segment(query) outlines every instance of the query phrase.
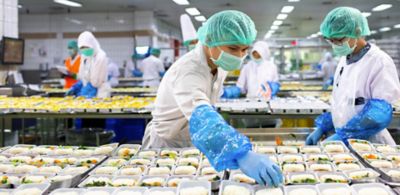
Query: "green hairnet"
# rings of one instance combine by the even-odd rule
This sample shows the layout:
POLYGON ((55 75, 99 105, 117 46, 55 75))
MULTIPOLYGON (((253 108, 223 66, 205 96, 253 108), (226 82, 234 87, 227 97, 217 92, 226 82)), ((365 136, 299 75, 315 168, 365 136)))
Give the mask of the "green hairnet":
POLYGON ((160 49, 156 48, 152 48, 150 52, 152 55, 160 55, 161 51, 160 49))
POLYGON ((341 38, 346 37, 353 38, 357 38, 365 36, 370 35, 370 31, 367 20, 358 9, 353 8, 349 7, 338 7, 328 13, 321 25, 320 30, 323 36, 329 38, 341 38))
POLYGON ((71 40, 73 41, 69 41, 68 44, 68 48, 73 49, 74 49, 78 50, 78 46, 77 41, 71 40))
POLYGON ((250 17, 244 13, 239 11, 229 10, 227 11, 222 11, 213 15, 199 28, 198 33, 198 37, 200 42, 204 45, 211 47, 219 46, 224 45, 251 45, 254 40, 255 40, 257 33, 254 23, 250 17))

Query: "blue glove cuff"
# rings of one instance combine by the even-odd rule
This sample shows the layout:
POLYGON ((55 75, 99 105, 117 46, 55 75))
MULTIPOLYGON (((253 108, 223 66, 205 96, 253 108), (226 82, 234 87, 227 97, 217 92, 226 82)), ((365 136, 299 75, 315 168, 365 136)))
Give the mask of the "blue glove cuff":
POLYGON ((225 87, 224 90, 223 95, 221 96, 222 98, 231 99, 239 98, 241 93, 241 91, 239 87, 235 86, 231 86, 229 87, 225 87))
POLYGON ((384 129, 390 125, 392 118, 392 112, 393 110, 391 104, 390 104, 384 100, 378 99, 370 99, 366 104, 362 110, 347 123, 344 127, 336 129, 336 133, 344 140, 352 138, 359 139, 369 139, 371 136, 376 134, 384 129))
POLYGON ((333 122, 331 113, 329 112, 325 113, 324 113, 317 117, 314 122, 316 127, 322 131, 324 133, 326 133, 335 129, 333 122))
POLYGON ((211 165, 218 171, 229 169, 238 169, 239 167, 236 159, 242 156, 252 149, 252 145, 247 137, 241 134, 228 124, 226 122, 219 113, 217 113, 210 105, 199 105, 192 113, 189 123, 189 127, 192 143, 202 152, 206 155, 209 160, 211 165))
POLYGON ((267 82, 271 90, 272 97, 276 96, 280 89, 280 83, 276 82, 267 82))

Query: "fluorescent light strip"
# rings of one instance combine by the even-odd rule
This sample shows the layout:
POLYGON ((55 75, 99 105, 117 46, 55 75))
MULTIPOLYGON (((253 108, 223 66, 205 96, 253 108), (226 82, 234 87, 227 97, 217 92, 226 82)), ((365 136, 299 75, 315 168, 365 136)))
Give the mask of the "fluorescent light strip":
POLYGON ((370 31, 371 33, 372 34, 370 35, 377 34, 377 31, 375 30, 370 31))
POLYGON ((393 25, 395 26, 393 27, 397 29, 400 28, 400 24, 396 24, 397 25, 393 25))
POLYGON ((200 22, 202 22, 206 21, 206 18, 203 16, 196 16, 195 19, 196 20, 200 22))
POLYGON ((193 16, 200 15, 201 14, 198 9, 193 7, 194 8, 186 8, 185 11, 189 14, 193 16))
POLYGON ((19 4, 18 3, 18 8, 21 9, 23 8, 23 6, 19 4))
POLYGON ((272 30, 276 30, 280 27, 276 26, 271 26, 270 30, 271 29, 272 30))
POLYGON ((82 7, 82 4, 80 3, 68 0, 54 0, 55 3, 57 3, 65 5, 72 7, 82 7))
POLYGON ((281 11, 281 13, 290 13, 294 10, 294 6, 284 6, 281 11))
POLYGON ((189 5, 189 4, 188 0, 173 0, 176 4, 181 5, 189 5))
POLYGON ((288 2, 300 2, 300 0, 288 0, 288 2))
POLYGON ((288 15, 286 14, 279 14, 276 19, 281 20, 285 20, 286 19, 288 15))
POLYGON ((379 31, 382 32, 386 32, 391 30, 391 28, 389 27, 382 27, 384 28, 380 28, 379 31))
POLYGON ((276 26, 280 26, 283 22, 284 21, 275 20, 277 21, 274 21, 272 25, 276 26))
POLYGON ((362 12, 362 14, 364 17, 368 17, 372 14, 369 12, 362 12))
POLYGON ((383 4, 379 5, 373 8, 372 11, 376 12, 383 11, 392 7, 392 4, 383 4))

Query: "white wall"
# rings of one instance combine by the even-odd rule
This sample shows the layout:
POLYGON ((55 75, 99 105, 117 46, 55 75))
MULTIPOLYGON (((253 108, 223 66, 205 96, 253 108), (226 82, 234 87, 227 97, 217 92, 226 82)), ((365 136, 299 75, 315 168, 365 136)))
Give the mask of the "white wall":
MULTIPOLYGON (((39 64, 60 65, 67 56, 67 42, 72 39, 63 39, 62 34, 66 32, 81 32, 85 30, 103 32, 127 31, 140 30, 152 30, 158 33, 167 31, 172 32, 170 35, 164 34, 168 37, 173 34, 175 38, 179 37, 180 29, 158 24, 151 11, 136 11, 138 12, 98 13, 90 13, 84 14, 80 13, 72 14, 24 14, 20 15, 20 24, 19 22, 20 33, 44 33, 48 32, 57 34, 57 38, 53 39, 30 39, 26 40, 25 59, 25 63, 22 69, 39 69, 39 64), (39 55, 40 48, 46 51, 47 56, 39 55)), ((123 61, 128 61, 133 52, 134 44, 134 39, 130 37, 118 37, 114 38, 98 38, 101 46, 110 58, 119 65, 122 65, 123 61)), ((140 36, 135 38, 138 46, 151 45, 159 47, 170 47, 169 41, 165 42, 160 42, 156 37, 152 38, 145 36, 140 36)))

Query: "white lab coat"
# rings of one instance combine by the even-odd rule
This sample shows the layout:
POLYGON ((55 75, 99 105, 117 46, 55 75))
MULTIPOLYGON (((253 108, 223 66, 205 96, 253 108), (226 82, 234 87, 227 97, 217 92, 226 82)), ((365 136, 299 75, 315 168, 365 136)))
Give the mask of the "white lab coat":
POLYGON ((203 46, 199 43, 196 48, 183 56, 176 61, 167 72, 162 80, 157 93, 157 97, 155 101, 155 108, 152 113, 153 119, 147 126, 143 141, 143 148, 176 147, 188 147, 192 145, 190 140, 188 120, 189 121, 192 113, 197 106, 205 104, 210 105, 215 104, 220 97, 224 81, 227 75, 227 72, 219 68, 216 75, 211 74, 211 68, 208 66, 206 57, 203 51, 203 46))
POLYGON ((80 68, 78 74, 78 80, 82 80, 84 87, 90 82, 93 86, 97 88, 97 97, 101 98, 110 97, 111 88, 108 82, 107 83, 108 77, 108 59, 105 53, 101 48, 98 42, 92 33, 86 31, 81 33, 78 39, 78 46, 79 48, 83 46, 89 47, 94 49, 94 55, 91 57, 85 57, 83 54, 82 56, 80 68))
POLYGON ((161 78, 159 73, 165 71, 163 63, 160 59, 152 55, 150 55, 150 56, 144 59, 140 65, 139 68, 143 74, 143 86, 156 87, 158 87, 160 83, 161 78))
MULTIPOLYGON (((400 98, 400 84, 396 69, 392 59, 384 52, 374 45, 371 45, 370 50, 357 62, 347 65, 345 56, 341 58, 336 71, 335 76, 334 85, 331 102, 332 106, 332 115, 335 128, 339 128, 343 126, 354 116, 361 111, 364 105, 355 106, 355 98, 362 97, 366 99, 383 99, 390 103, 393 103, 400 98), (340 74, 342 68, 342 74, 340 74)), ((378 143, 384 143, 392 145, 396 144, 386 128, 374 136, 372 136, 370 141, 378 143)))
POLYGON ((270 54, 269 49, 267 43, 259 41, 255 43, 252 51, 257 51, 260 55, 263 60, 263 63, 259 64, 253 61, 251 61, 245 65, 244 65, 242 69, 236 85, 240 88, 242 93, 245 93, 248 98, 254 97, 258 97, 260 88, 262 84, 266 85, 266 82, 278 82, 279 78, 277 66, 269 60, 270 54))
POLYGON ((109 81, 107 82, 109 82, 111 87, 116 87, 119 83, 118 77, 120 76, 119 68, 117 64, 109 59, 108 71, 108 75, 109 81))

